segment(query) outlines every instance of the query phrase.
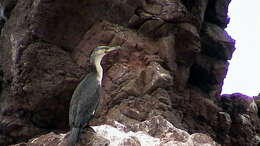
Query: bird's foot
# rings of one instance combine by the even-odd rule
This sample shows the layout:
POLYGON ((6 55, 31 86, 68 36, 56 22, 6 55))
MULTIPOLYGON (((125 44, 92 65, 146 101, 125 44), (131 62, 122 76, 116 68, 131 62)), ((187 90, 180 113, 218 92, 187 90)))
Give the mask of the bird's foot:
POLYGON ((85 129, 88 131, 90 128, 90 131, 94 132, 92 133, 96 133, 96 132, 91 126, 87 125, 85 125, 84 128, 85 129))

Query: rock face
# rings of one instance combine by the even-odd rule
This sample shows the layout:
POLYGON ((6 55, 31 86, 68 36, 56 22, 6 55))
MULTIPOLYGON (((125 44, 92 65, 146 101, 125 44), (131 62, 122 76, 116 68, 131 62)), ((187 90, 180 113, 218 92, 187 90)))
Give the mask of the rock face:
MULTIPOLYGON (((249 106, 254 112, 256 105, 243 105, 244 96, 229 95, 233 98, 220 98, 221 88, 228 69, 228 61, 232 57, 235 42, 224 29, 229 21, 227 10, 230 0, 202 0, 198 1, 190 0, 87 0, 83 1, 61 0, 0 0, 0 10, 4 12, 0 19, 1 34, 0 39, 0 83, 1 87, 0 94, 0 145, 4 145, 18 143, 52 131, 68 130, 68 112, 70 98, 76 86, 89 71, 89 55, 92 49, 99 45, 121 45, 124 49, 109 55, 104 59, 102 64, 104 71, 102 100, 91 125, 113 124, 114 120, 128 127, 130 127, 158 115, 162 116, 178 128, 185 130, 191 133, 206 133, 219 143, 223 145, 253 145, 259 141, 259 119, 256 113, 248 114, 247 110, 240 110, 240 104, 245 109, 249 106)), ((131 142, 136 143, 134 138, 125 139, 125 143, 131 142)), ((203 136, 195 136, 191 139, 203 139, 203 136)))
POLYGON ((237 93, 229 95, 223 95, 220 100, 219 104, 223 107, 225 113, 222 113, 221 120, 223 120, 223 124, 221 125, 219 130, 224 129, 225 133, 229 133, 229 137, 227 134, 224 134, 219 138, 224 140, 230 137, 230 139, 234 145, 247 144, 255 145, 259 145, 260 141, 258 135, 260 129, 259 124, 258 105, 256 104, 257 100, 249 97, 245 95, 237 93), (240 138, 240 134, 245 136, 241 137, 240 138))
MULTIPOLYGON (((161 116, 156 116, 144 121, 136 124, 131 127, 127 127, 116 121, 114 121, 114 127, 110 125, 104 125, 92 127, 95 129, 96 133, 90 132, 92 130, 85 129, 84 132, 85 135, 81 136, 81 145, 88 146, 109 146, 107 145, 116 146, 177 146, 220 146, 218 144, 205 134, 199 133, 195 133, 190 135, 185 131, 179 129, 175 127, 169 122, 161 116), (88 142, 82 141, 84 140, 91 140, 88 142)), ((69 133, 63 134, 56 134, 52 132, 30 140, 28 141, 30 142, 17 144, 16 146, 39 146, 43 144, 50 146, 65 146, 69 136, 69 133)))

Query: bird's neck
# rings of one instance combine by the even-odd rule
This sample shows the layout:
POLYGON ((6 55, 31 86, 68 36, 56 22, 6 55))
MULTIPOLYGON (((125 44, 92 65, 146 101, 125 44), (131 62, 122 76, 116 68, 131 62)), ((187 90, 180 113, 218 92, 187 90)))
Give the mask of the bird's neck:
POLYGON ((101 85, 103 76, 103 70, 101 64, 101 62, 102 58, 98 58, 95 62, 95 64, 97 75, 97 79, 100 85, 101 85))

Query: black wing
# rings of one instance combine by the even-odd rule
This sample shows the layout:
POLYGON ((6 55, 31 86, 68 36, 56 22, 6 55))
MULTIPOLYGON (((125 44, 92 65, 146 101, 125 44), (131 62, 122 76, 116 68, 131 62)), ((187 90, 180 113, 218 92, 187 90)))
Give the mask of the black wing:
POLYGON ((100 90, 100 85, 99 85, 97 80, 97 76, 95 73, 91 73, 84 78, 77 87, 73 94, 70 105, 69 118, 70 127, 81 127, 85 124, 87 124, 92 117, 96 109, 99 102, 100 90))

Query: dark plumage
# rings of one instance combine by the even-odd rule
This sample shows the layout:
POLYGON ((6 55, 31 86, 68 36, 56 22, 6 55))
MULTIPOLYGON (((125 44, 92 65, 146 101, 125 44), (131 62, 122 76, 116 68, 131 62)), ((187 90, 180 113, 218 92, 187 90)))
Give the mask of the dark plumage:
POLYGON ((85 113, 92 113, 94 114, 96 108, 99 102, 100 88, 101 90, 101 88, 96 79, 96 73, 90 73, 82 80, 76 89, 72 97, 73 101, 72 99, 70 105, 70 112, 69 121, 70 127, 81 127, 89 121, 93 115, 85 113), (87 98, 80 98, 83 96, 87 96, 87 98), (91 85, 93 86, 88 86, 91 85), (89 108, 84 108, 87 107, 89 108))
POLYGON ((91 64, 95 67, 95 70, 87 75, 80 83, 75 90, 72 97, 70 104, 69 118, 69 122, 71 130, 71 133, 69 141, 68 146, 74 146, 78 143, 80 136, 82 128, 86 126, 90 126, 88 124, 94 115, 94 114, 99 103, 100 94, 101 88, 101 83, 103 74, 103 70, 100 64, 103 57, 104 56, 109 52, 121 48, 119 47, 118 47, 99 46, 93 50, 91 54, 90 59, 91 64))

